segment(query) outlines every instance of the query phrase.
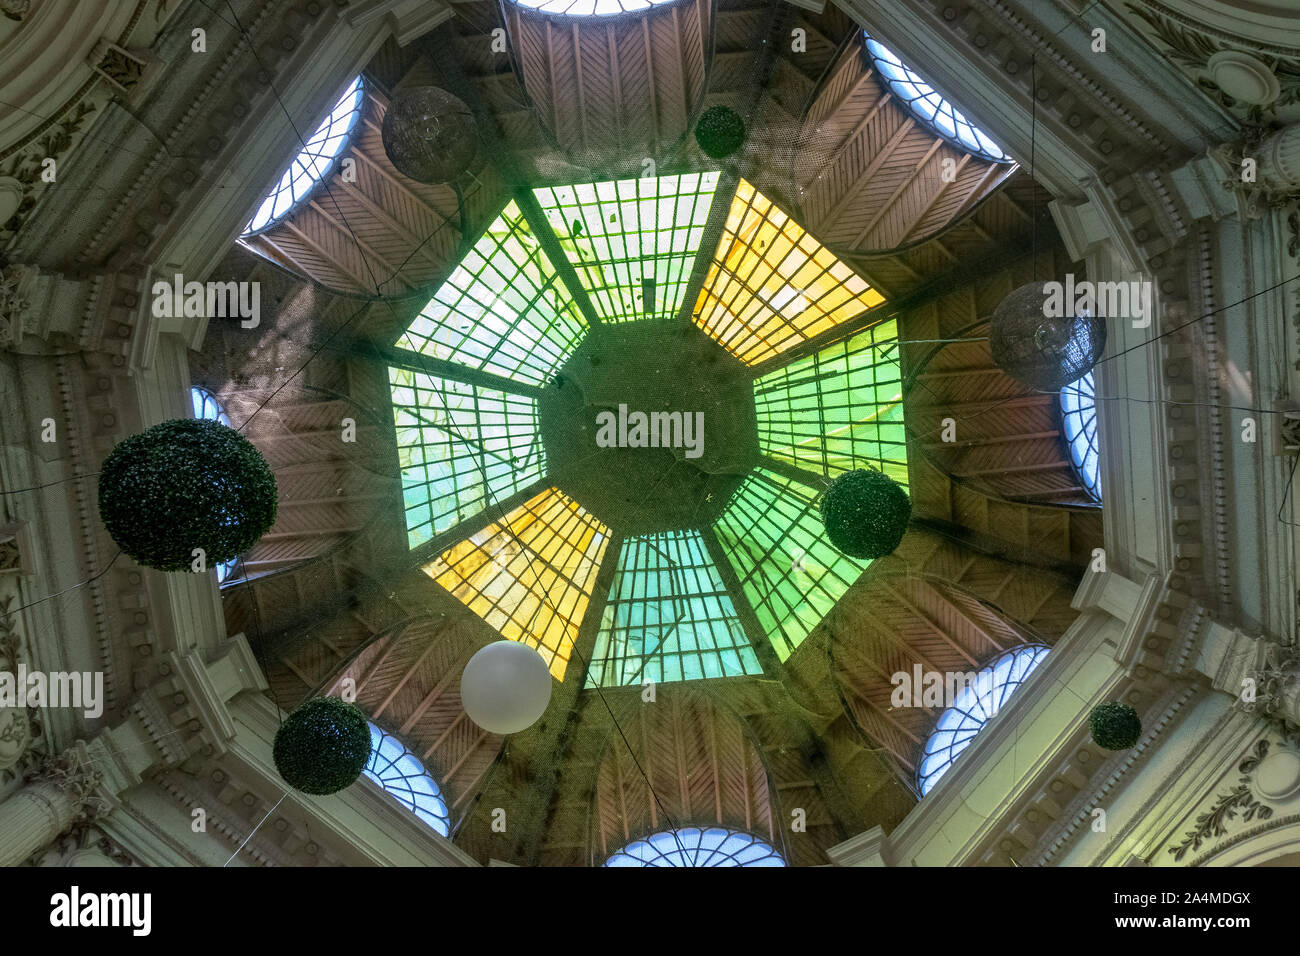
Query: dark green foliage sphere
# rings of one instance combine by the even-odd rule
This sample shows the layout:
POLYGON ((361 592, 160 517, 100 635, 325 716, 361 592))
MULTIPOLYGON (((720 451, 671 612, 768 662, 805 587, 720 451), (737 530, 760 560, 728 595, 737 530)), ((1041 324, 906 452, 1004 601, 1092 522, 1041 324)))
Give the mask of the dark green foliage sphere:
POLYGON ((274 523, 277 512, 277 486, 271 469, 257 448, 231 427, 212 420, 177 419, 160 423, 121 441, 108 456, 100 470, 98 499, 100 516, 115 543, 137 563, 164 571, 191 571, 195 548, 202 548, 208 570, 247 551, 274 523))
POLYGON ((734 110, 726 106, 721 105, 711 107, 702 113, 695 127, 695 138, 702 151, 712 159, 722 159, 737 151, 745 141, 746 133, 745 124, 741 116, 734 110))
POLYGON ((1117 701, 1097 705, 1091 712, 1089 721, 1091 736, 1094 742, 1105 749, 1115 751, 1128 749, 1134 746, 1140 738, 1142 730, 1140 718, 1135 709, 1117 701))
POLYGON ((360 709, 337 698, 321 697, 309 700, 287 717, 276 734, 273 745, 273 757, 277 770, 288 785, 301 792, 314 795, 329 795, 348 787, 360 777, 371 756, 371 734, 366 716, 360 709))
POLYGON ((905 489, 891 477, 876 469, 860 469, 843 474, 835 479, 823 494, 820 507, 824 524, 831 543, 844 554, 857 558, 873 559, 886 556, 896 549, 906 531, 911 515, 910 499, 905 489))

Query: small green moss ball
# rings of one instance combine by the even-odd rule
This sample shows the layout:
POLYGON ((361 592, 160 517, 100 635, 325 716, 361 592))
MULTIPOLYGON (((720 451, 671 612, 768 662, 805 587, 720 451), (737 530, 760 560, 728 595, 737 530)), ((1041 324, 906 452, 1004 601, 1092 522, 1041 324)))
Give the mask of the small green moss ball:
POLYGON ((321 697, 307 701, 285 719, 274 739, 273 758, 277 769, 286 783, 298 791, 314 795, 329 795, 348 787, 360 777, 371 756, 371 736, 368 720, 360 709, 337 698, 321 697))
POLYGON ((911 517, 911 502, 906 490, 891 477, 876 469, 860 469, 843 474, 835 479, 823 494, 820 507, 827 535, 833 545, 846 555, 857 558, 876 559, 892 553, 902 540, 911 517))
POLYGON ((1141 722, 1137 712, 1134 708, 1116 701, 1097 705, 1091 712, 1089 722, 1092 741, 1107 750, 1116 751, 1128 749, 1134 746, 1140 738, 1142 730, 1141 722))
POLYGON ((736 152, 745 141, 746 131, 744 120, 736 111, 726 106, 721 105, 708 108, 702 113, 695 127, 695 138, 700 148, 705 154, 714 159, 722 159, 736 152))

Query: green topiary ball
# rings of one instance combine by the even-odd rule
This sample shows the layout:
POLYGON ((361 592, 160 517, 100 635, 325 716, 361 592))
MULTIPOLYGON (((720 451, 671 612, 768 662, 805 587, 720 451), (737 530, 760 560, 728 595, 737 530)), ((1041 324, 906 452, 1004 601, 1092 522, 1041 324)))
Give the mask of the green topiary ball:
POLYGON ((121 441, 106 458, 99 477, 99 514, 115 543, 137 563, 164 571, 192 570, 194 548, 202 548, 208 570, 245 552, 273 525, 277 512, 277 487, 273 473, 258 449, 234 429, 213 420, 178 419, 160 423, 121 441))
POLYGON ((322 697, 309 700, 287 717, 276 734, 273 745, 273 758, 277 769, 286 783, 295 789, 311 795, 329 795, 348 787, 359 778, 370 758, 372 745, 368 720, 360 709, 337 698, 322 697))
POLYGON ((734 110, 726 106, 720 105, 711 107, 703 112, 697 122, 694 133, 698 145, 705 154, 714 159, 722 159, 737 151, 745 141, 746 133, 745 124, 741 116, 734 110))
POLYGON ((1115 751, 1128 749, 1134 746, 1140 738, 1142 730, 1140 718, 1135 709, 1117 701, 1113 701, 1095 706, 1090 715, 1089 723, 1092 740, 1105 749, 1115 751))
POLYGON ((845 473, 834 480, 824 493, 820 505, 822 518, 831 543, 844 554, 857 558, 876 559, 892 553, 901 542, 911 516, 910 498, 902 486, 883 472, 872 469, 861 469, 845 473))

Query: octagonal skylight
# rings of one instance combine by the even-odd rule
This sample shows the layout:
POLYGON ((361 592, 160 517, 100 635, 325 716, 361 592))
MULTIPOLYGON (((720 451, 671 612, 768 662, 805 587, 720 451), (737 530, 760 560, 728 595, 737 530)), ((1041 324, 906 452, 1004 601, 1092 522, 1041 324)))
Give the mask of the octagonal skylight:
POLYGON ((825 540, 816 501, 829 479, 854 468, 881 468, 906 486, 908 477, 896 324, 874 314, 885 298, 750 182, 707 172, 536 188, 533 203, 508 202, 398 338, 389 374, 408 539, 428 577, 505 637, 537 648, 559 681, 578 663, 589 687, 762 675, 766 641, 779 661, 792 655, 870 562, 848 559, 825 540), (710 222, 714 202, 728 202, 725 215, 710 222), (686 496, 669 508, 654 496, 686 496), (687 435, 698 426, 699 442, 688 448, 687 435))

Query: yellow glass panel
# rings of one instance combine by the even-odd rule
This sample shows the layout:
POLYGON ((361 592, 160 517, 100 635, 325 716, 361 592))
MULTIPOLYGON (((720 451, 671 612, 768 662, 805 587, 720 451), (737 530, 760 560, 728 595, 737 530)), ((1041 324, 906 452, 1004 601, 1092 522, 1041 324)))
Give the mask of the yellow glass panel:
POLYGON ((720 241, 694 309, 694 322, 745 363, 758 364, 884 302, 884 297, 744 179, 740 180, 720 241))
POLYGON ((538 649, 557 681, 563 679, 609 538, 608 527, 553 487, 529 500, 492 525, 449 548, 422 570, 506 638, 538 649))

